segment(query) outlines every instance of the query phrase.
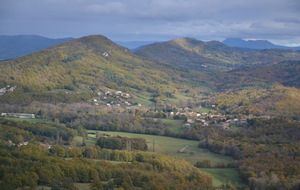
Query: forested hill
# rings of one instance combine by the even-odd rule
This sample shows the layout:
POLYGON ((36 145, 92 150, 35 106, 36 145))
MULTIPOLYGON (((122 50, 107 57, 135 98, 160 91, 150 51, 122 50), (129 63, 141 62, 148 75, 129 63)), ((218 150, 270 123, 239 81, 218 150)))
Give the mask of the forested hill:
MULTIPOLYGON (((138 97, 143 102, 158 103, 162 106, 171 99, 173 105, 181 100, 190 98, 199 101, 210 99, 220 105, 226 105, 218 108, 227 112, 232 111, 236 112, 236 105, 231 93, 239 94, 243 92, 263 90, 264 95, 268 94, 271 105, 264 103, 257 109, 250 108, 252 101, 261 99, 251 92, 248 103, 244 105, 247 114, 249 110, 258 110, 264 112, 271 109, 272 113, 281 111, 282 102, 292 102, 299 97, 294 95, 296 90, 288 89, 281 93, 280 89, 287 89, 273 86, 280 85, 299 88, 299 64, 300 54, 292 50, 266 50, 251 52, 243 52, 230 48, 219 42, 204 42, 191 38, 177 39, 162 43, 153 44, 140 49, 136 53, 155 60, 153 61, 134 54, 128 49, 118 45, 104 36, 97 35, 84 37, 59 44, 35 53, 15 59, 0 62, 0 82, 1 96, 0 103, 30 103, 35 101, 55 103, 60 102, 88 102, 100 92, 113 91, 122 91, 138 97), (210 71, 208 72, 200 72, 196 70, 210 71), (226 98, 229 102, 223 102, 226 98), (292 60, 281 62, 281 60, 292 60)), ((291 112, 292 116, 299 113, 299 109, 295 107, 291 112)))
POLYGON ((184 70, 173 67, 167 64, 150 61, 134 55, 130 50, 116 44, 107 38, 99 35, 100 36, 89 36, 62 43, 24 57, 0 62, 1 74, 0 89, 7 85, 17 86, 14 92, 8 93, 2 96, 3 101, 8 94, 12 97, 11 101, 17 102, 18 96, 22 96, 23 101, 27 99, 30 101, 42 99, 41 96, 48 100, 55 99, 62 102, 62 97, 71 96, 75 94, 77 98, 81 96, 84 98, 91 98, 88 94, 97 89, 108 89, 127 91, 138 91, 158 94, 169 93, 175 93, 177 89, 189 89, 194 87, 192 85, 200 87, 207 79, 207 75, 202 73, 195 74, 191 71, 184 70), (54 97, 59 89, 69 90, 68 95, 62 93, 58 96, 54 97))
POLYGON ((215 41, 205 42, 191 38, 180 38, 164 42, 147 45, 137 50, 135 54, 142 56, 151 60, 159 61, 167 63, 192 70, 213 72, 220 71, 227 71, 236 68, 253 65, 272 64, 287 60, 300 60, 300 52, 292 50, 283 50, 279 49, 250 51, 229 47, 220 42, 215 41))

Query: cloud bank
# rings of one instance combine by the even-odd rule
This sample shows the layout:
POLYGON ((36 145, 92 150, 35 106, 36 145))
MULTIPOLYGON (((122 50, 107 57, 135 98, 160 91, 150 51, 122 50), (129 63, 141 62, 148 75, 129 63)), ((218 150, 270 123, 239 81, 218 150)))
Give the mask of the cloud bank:
POLYGON ((135 40, 165 40, 175 37, 180 37, 189 36, 204 40, 220 40, 229 37, 247 38, 256 39, 266 39, 283 44, 300 44, 300 0, 262 0, 258 1, 240 0, 129 0, 43 0, 2 0, 0 3, 0 34, 12 35, 19 34, 38 34, 53 37, 68 37, 66 36, 78 37, 93 34, 103 34, 114 39, 126 41, 135 40))

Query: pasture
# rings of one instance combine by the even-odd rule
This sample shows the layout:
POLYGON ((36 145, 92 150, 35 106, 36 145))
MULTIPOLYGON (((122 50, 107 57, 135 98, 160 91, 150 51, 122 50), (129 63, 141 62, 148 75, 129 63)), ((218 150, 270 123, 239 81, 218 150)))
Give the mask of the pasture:
MULTIPOLYGON (((114 136, 120 136, 132 138, 133 137, 143 138, 146 139, 148 147, 148 151, 152 152, 152 151, 173 156, 177 158, 181 158, 185 159, 194 165, 198 161, 211 160, 213 166, 214 165, 221 162, 228 163, 235 161, 231 157, 218 154, 210 152, 206 149, 200 148, 197 147, 199 141, 175 138, 163 136, 140 134, 120 132, 116 132, 100 131, 102 133, 114 136)), ((93 130, 88 130, 89 136, 88 134, 87 144, 96 144, 96 137, 95 135, 97 131, 93 130)))
POLYGON ((213 176, 214 177, 213 181, 213 185, 216 187, 222 187, 220 186, 227 184, 225 183, 230 183, 236 186, 243 186, 243 182, 242 181, 239 177, 239 173, 238 173, 237 169, 231 168, 200 168, 201 171, 213 176))

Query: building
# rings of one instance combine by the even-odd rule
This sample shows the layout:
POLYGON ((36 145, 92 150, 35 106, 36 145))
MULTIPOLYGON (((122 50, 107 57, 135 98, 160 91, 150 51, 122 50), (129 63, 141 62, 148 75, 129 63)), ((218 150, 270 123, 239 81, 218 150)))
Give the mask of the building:
POLYGON ((1 113, 1 117, 5 117, 20 118, 35 118, 35 114, 20 113, 1 113))

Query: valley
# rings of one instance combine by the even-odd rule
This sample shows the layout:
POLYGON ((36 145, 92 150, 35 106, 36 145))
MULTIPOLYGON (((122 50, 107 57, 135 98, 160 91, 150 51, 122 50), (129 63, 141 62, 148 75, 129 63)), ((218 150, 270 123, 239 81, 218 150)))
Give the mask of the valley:
POLYGON ((300 51, 278 49, 250 50, 233 48, 216 41, 204 42, 191 38, 182 38, 143 46, 132 53, 129 49, 116 44, 105 36, 95 35, 71 40, 50 47, 29 55, 10 60, 0 61, 0 156, 0 186, 6 185, 7 189, 50 188, 129 189, 260 189, 295 189, 299 188, 300 146, 300 100, 300 51))

